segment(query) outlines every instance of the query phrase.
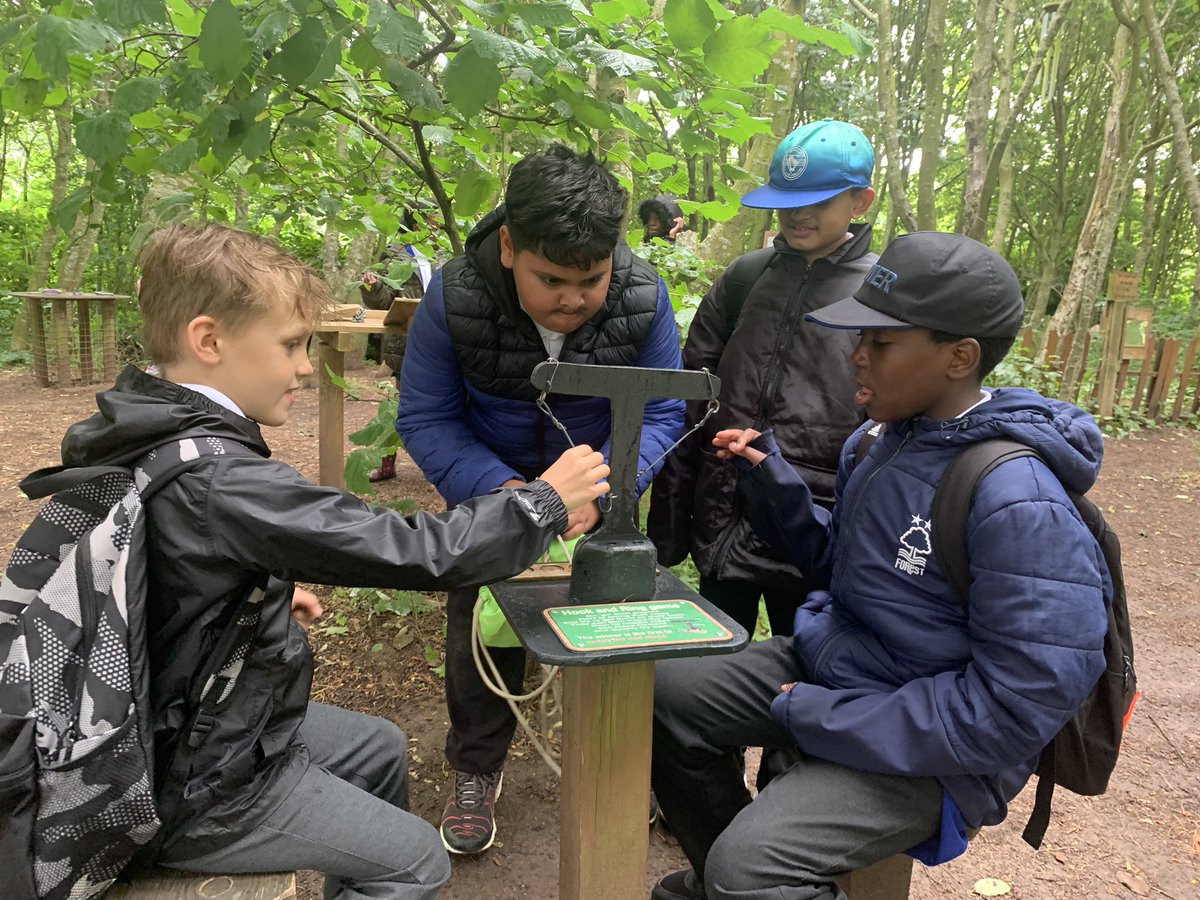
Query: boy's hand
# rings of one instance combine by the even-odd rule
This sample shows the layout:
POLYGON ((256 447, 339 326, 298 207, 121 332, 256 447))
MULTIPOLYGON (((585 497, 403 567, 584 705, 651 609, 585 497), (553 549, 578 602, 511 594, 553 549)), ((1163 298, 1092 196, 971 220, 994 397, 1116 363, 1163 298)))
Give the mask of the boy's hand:
POLYGON ((292 600, 292 616, 302 627, 307 628, 318 618, 323 615, 323 609, 317 596, 309 591, 299 588, 295 588, 292 600))
POLYGON ((741 456, 753 465, 756 465, 766 458, 765 454, 748 446, 752 442, 760 436, 761 432, 751 429, 727 429, 719 432, 715 435, 712 442, 718 448, 717 457, 724 459, 730 459, 734 456, 741 456))
POLYGON ((359 278, 363 285, 370 287, 375 285, 378 281, 378 277, 376 273, 372 271, 367 271, 359 278))
POLYGON ((605 480, 610 472, 609 466, 604 463, 602 454, 586 445, 579 445, 565 451, 559 458, 541 477, 554 488, 570 512, 596 500, 610 489, 605 480))
POLYGON ((598 502, 594 501, 570 512, 568 518, 568 528, 560 536, 565 540, 570 540, 591 531, 600 521, 602 517, 598 502))

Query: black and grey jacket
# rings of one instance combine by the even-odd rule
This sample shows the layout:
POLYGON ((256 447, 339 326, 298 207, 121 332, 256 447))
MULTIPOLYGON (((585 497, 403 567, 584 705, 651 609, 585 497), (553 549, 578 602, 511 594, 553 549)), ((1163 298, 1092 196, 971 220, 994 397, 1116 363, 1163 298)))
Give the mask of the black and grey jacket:
POLYGON ((306 748, 295 740, 309 700, 314 661, 304 631, 291 617, 292 582, 429 589, 486 583, 513 575, 538 557, 566 526, 567 512, 556 492, 544 481, 483 496, 439 516, 420 512, 405 517, 389 509, 369 507, 351 493, 310 483, 291 466, 272 460, 258 425, 181 386, 128 368, 113 389, 97 396, 99 412, 68 429, 61 451, 67 466, 127 465, 168 440, 216 437, 245 444, 257 456, 211 457, 174 479, 147 503, 149 602, 147 628, 158 800, 167 842, 188 841, 197 855, 217 851, 261 821, 290 791, 309 763, 306 748), (194 729, 199 668, 249 588, 266 582, 259 634, 247 658, 230 706, 217 718, 201 748, 193 751, 183 738, 194 729), (182 792, 163 796, 163 775, 180 754, 189 754, 182 792))

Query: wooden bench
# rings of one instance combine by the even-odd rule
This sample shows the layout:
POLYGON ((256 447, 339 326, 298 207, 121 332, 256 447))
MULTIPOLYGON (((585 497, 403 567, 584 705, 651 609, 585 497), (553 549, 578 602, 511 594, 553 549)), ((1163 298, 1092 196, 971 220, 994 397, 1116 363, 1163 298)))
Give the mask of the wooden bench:
POLYGON ((897 855, 883 860, 868 867, 854 872, 838 883, 851 900, 908 900, 911 881, 913 860, 905 855, 897 855))
POLYGON ((162 868, 136 874, 131 880, 119 880, 106 895, 107 900, 287 900, 296 896, 296 878, 294 872, 234 875, 216 875, 183 872, 162 868))

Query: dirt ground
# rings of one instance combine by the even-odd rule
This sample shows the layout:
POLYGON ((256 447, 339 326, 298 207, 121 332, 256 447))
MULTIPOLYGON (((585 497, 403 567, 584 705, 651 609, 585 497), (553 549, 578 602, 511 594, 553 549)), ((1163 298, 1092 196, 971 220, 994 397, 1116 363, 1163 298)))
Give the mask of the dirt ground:
MULTIPOLYGON (((1197 648, 1200 617, 1200 434, 1186 431, 1151 431, 1108 443, 1103 476, 1093 494, 1122 538, 1142 698, 1135 714, 1108 794, 1084 799, 1060 790, 1055 796, 1055 813, 1044 847, 1036 853, 1019 839, 1033 794, 1029 789, 1014 804, 1009 821, 984 831, 962 858, 935 868, 915 867, 913 899, 972 897, 976 880, 995 877, 1010 885, 1012 898, 1139 897, 1200 898, 1200 655, 1197 648)), ((442 643, 441 610, 399 619, 328 601, 324 628, 345 615, 344 635, 315 628, 312 635, 318 661, 315 698, 394 719, 410 734, 413 811, 436 824, 443 806, 446 774, 441 750, 447 724, 440 680, 435 671, 442 643)), ((550 900, 557 896, 557 782, 530 744, 517 741, 506 768, 504 796, 498 806, 499 836, 495 846, 480 858, 455 859, 453 877, 442 895, 449 900, 485 895, 497 900, 550 900)), ((0 370, 0 558, 5 559, 36 508, 15 487, 21 476, 36 468, 57 463, 59 441, 66 425, 93 412, 95 388, 37 388, 28 370, 0 370)), ((266 432, 277 456, 317 479, 317 396, 311 389, 302 393, 288 425, 266 432)), ((382 487, 380 498, 412 498, 434 511, 439 500, 412 463, 401 456, 398 478, 382 487)), ((646 885, 685 862, 667 831, 654 829, 646 885)), ((346 403, 347 433, 371 418, 373 403, 346 403)), ((301 874, 300 897, 310 900, 321 897, 319 874, 301 874)), ((374 370, 354 374, 368 384, 380 375, 374 370)))

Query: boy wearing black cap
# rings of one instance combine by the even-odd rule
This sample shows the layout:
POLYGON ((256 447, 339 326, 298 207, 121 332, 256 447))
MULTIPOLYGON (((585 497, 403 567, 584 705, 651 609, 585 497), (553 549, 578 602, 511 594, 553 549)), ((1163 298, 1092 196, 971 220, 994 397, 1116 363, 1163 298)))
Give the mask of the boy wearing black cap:
MULTIPOLYGON (((711 438, 722 429, 748 423, 761 430, 773 427, 784 457, 809 484, 819 503, 831 504, 839 449, 848 434, 863 422, 862 410, 854 405, 847 358, 854 341, 804 324, 801 317, 853 292, 877 258, 870 250, 871 227, 850 222, 866 213, 875 196, 870 184, 875 155, 865 135, 852 124, 826 119, 797 128, 782 141, 773 156, 768 183, 748 193, 741 201, 745 206, 778 210, 780 230, 772 248, 739 256, 713 286, 697 309, 682 355, 685 368, 708 368, 721 376, 720 410, 670 457, 654 483, 647 529, 663 565, 675 565, 691 553, 701 575, 700 592, 750 631, 755 628, 760 596, 765 596, 773 634, 790 634, 797 605, 806 592, 820 586, 805 572, 772 556, 734 503, 735 474, 710 449, 711 438)), ((704 403, 689 406, 687 427, 692 427, 705 413, 704 403)))
POLYGON ((902 236, 891 243, 853 296, 808 315, 818 325, 860 333, 850 360, 858 390, 854 401, 887 427, 859 460, 858 446, 869 421, 842 448, 833 513, 819 506, 769 434, 728 428, 713 439, 717 454, 736 463, 739 495, 759 535, 792 562, 827 579, 829 590, 813 591, 797 614, 795 637, 767 640, 733 656, 662 661, 656 673, 653 789, 693 868, 662 879, 653 898, 844 898, 834 879, 902 851, 933 864, 963 852, 966 829, 1000 822, 1034 769, 1039 753, 1087 696, 1104 668, 1105 598, 1112 584, 1100 550, 1066 493, 1087 491, 1098 475, 1103 440, 1093 418, 1075 407, 1020 388, 984 389, 980 383, 1010 348, 1022 322, 1023 304, 1015 274, 995 252, 963 236, 927 232, 902 236), (954 458, 969 443, 1003 436, 1034 448, 1038 455, 1005 461, 983 478, 974 494, 966 534, 972 578, 968 615, 931 549, 933 491, 954 458), (799 748, 801 761, 769 783, 751 804, 736 753, 744 745, 799 748))

